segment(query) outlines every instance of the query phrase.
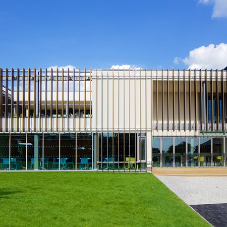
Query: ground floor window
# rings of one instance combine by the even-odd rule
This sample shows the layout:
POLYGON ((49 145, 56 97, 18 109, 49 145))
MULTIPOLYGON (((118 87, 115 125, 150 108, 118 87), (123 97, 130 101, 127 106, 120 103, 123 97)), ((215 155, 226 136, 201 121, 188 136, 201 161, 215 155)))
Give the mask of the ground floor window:
POLYGON ((153 167, 194 167, 225 166, 226 156, 226 146, 227 138, 207 137, 171 137, 167 138, 163 137, 154 137, 152 140, 152 155, 153 167))
POLYGON ((99 133, 94 135, 97 141, 94 149, 98 149, 95 153, 97 154, 97 169, 108 170, 135 170, 146 169, 146 136, 141 134, 135 133, 99 133))
POLYGON ((3 170, 97 170, 145 170, 147 161, 146 160, 146 135, 137 133, 36 133, 12 133, 10 134, 4 134, 0 135, 0 144, 1 148, 0 153, 0 169, 3 170))

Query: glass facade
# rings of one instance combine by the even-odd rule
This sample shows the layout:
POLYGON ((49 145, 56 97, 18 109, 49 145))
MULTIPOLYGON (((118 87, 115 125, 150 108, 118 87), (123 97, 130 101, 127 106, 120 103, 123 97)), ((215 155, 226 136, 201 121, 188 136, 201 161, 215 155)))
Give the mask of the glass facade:
POLYGON ((0 166, 1 170, 9 170, 9 134, 0 134, 0 166))
POLYGON ((222 138, 213 138, 213 165, 216 166, 223 166, 224 162, 224 148, 223 143, 224 145, 224 139, 222 138))
POLYGON ((137 134, 133 133, 102 133, 104 134, 98 133, 97 156, 97 169, 108 170, 135 170, 145 168, 145 145, 143 139, 141 141, 141 146, 136 147, 138 143, 137 140, 137 134))
POLYGON ((165 167, 173 167, 173 138, 167 138, 163 137, 162 140, 162 166, 165 167))
POLYGON ((211 138, 200 138, 200 166, 211 166, 211 138))
POLYGON ((195 167, 199 165, 199 155, 198 150, 199 142, 198 138, 190 137, 189 136, 187 145, 188 147, 188 166, 191 167, 195 167))
POLYGON ((154 137, 152 141, 152 153, 153 167, 208 167, 212 166, 213 167, 224 166, 225 164, 224 160, 226 156, 224 151, 224 147, 225 138, 209 137, 174 137, 170 138, 160 137, 154 137))
POLYGON ((176 139, 175 137, 175 166, 178 167, 182 167, 186 166, 186 138, 181 138, 177 137, 176 139))
MULTIPOLYGON (((5 171, 10 170, 94 170, 120 170, 137 171, 146 170, 147 157, 146 156, 146 135, 135 133, 99 133, 95 134, 89 133, 42 133, 38 134, 26 133, 13 133, 9 134, 0 134, 0 169, 5 171)), ((218 137, 154 137, 152 141, 152 167, 216 167, 225 166, 225 151, 224 151, 226 139, 218 137)))
POLYGON ((158 138, 154 137, 152 143, 152 148, 153 152, 152 150, 153 155, 152 159, 153 163, 153 167, 160 167, 160 149, 161 151, 160 144, 160 138, 158 138))
POLYGON ((11 134, 11 170, 26 170, 26 134, 11 134))

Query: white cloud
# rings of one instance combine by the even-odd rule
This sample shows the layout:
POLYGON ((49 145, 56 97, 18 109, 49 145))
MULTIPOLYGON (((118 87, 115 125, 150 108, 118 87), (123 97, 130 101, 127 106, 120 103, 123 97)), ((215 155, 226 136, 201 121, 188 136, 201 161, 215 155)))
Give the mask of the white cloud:
POLYGON ((227 17, 227 0, 199 0, 199 3, 203 4, 207 4, 209 3, 214 4, 212 16, 214 18, 223 17, 227 17))
POLYGON ((72 70, 77 68, 71 65, 67 65, 69 66, 60 66, 62 67, 56 66, 52 66, 47 69, 51 69, 52 68, 54 70, 59 69, 57 70, 65 69, 63 70, 68 70, 69 67, 69 70, 72 70))
POLYGON ((174 62, 174 64, 178 64, 183 60, 179 57, 175 57, 174 62))
POLYGON ((130 69, 143 69, 141 67, 137 67, 134 65, 113 65, 112 64, 111 69, 127 69, 125 70, 130 69))
POLYGON ((227 44, 222 43, 218 45, 211 44, 208 46, 202 46, 191 51, 190 50, 189 56, 181 60, 188 66, 189 69, 220 69, 220 70, 226 67, 227 65, 227 44))
POLYGON ((206 4, 207 4, 211 1, 209 0, 199 0, 199 3, 206 4))

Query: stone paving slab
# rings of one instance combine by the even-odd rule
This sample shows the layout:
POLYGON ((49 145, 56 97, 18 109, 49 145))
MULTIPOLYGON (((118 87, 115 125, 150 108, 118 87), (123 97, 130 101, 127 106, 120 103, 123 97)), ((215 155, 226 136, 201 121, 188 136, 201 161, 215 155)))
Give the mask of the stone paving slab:
POLYGON ((191 207, 202 216, 210 223, 214 226, 217 227, 226 227, 227 225, 227 204, 225 203, 223 204, 214 204, 192 205, 191 207))

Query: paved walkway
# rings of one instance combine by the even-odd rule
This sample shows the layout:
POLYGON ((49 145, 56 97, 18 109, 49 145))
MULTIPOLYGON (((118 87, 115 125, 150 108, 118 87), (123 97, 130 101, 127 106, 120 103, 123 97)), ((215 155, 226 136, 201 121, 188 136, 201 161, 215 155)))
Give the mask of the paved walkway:
POLYGON ((205 177, 200 177, 178 176, 161 176, 155 175, 160 180, 181 199, 195 210, 207 220, 214 226, 221 227, 227 226, 227 176, 205 177))

